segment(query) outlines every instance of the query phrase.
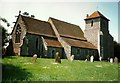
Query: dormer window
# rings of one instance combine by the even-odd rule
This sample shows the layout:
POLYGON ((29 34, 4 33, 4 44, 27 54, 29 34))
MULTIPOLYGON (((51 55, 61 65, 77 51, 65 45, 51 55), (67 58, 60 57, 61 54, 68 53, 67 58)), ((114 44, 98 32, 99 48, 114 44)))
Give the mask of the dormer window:
POLYGON ((16 30, 15 35, 16 33, 15 42, 16 43, 20 43, 21 30, 21 28, 19 24, 18 23, 16 30))
POLYGON ((93 25, 93 19, 91 22, 91 28, 93 25))

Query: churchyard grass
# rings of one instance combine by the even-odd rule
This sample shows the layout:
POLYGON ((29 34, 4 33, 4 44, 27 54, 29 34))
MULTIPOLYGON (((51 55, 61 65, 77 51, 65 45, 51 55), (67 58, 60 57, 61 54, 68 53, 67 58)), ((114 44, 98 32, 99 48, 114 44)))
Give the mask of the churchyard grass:
POLYGON ((106 62, 102 62, 96 61, 92 63, 93 62, 87 62, 80 60, 75 60, 72 62, 68 60, 64 59, 61 60, 61 64, 55 64, 55 59, 51 59, 39 58, 38 57, 35 63, 32 63, 32 57, 24 57, 12 56, 10 57, 6 57, 2 59, 2 66, 3 64, 2 73, 3 81, 37 81, 118 81, 118 64, 106 62))

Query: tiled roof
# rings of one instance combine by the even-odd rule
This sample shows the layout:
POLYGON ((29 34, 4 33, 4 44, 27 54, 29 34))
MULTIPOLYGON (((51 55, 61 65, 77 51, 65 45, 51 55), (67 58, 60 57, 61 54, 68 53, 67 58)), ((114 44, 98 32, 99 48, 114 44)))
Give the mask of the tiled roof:
POLYGON ((47 46, 56 47, 62 47, 62 46, 58 40, 52 39, 45 39, 47 38, 44 39, 47 44, 47 46))
POLYGON ((55 37, 55 34, 49 22, 47 22, 35 19, 30 17, 22 16, 22 18, 25 23, 27 30, 28 33, 36 34, 41 35, 46 35, 51 37, 55 37))
POLYGON ((94 12, 89 16, 88 17, 87 16, 85 20, 94 18, 101 17, 106 18, 104 19, 110 20, 108 19, 102 14, 98 11, 96 11, 94 12))
POLYGON ((89 42, 81 40, 79 40, 68 38, 62 37, 63 40, 71 46, 84 48, 95 49, 97 49, 94 45, 89 42))
POLYGON ((55 19, 50 17, 49 19, 51 19, 57 30, 60 35, 60 36, 64 36, 74 38, 81 39, 85 39, 84 34, 80 27, 76 25, 62 21, 55 19))

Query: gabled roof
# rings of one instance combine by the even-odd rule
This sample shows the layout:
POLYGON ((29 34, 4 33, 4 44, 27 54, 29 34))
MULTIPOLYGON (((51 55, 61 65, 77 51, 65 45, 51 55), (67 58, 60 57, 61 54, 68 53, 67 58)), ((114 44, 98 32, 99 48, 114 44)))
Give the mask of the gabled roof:
POLYGON ((97 49, 93 44, 87 41, 79 40, 68 38, 62 37, 63 40, 67 42, 65 43, 67 43, 71 46, 84 48, 93 49, 97 49))
POLYGON ((29 17, 23 16, 21 15, 22 18, 24 22, 28 33, 35 34, 48 36, 52 37, 56 37, 54 32, 49 22, 43 21, 29 17))
POLYGON ((86 17, 86 19, 84 20, 95 18, 102 17, 108 20, 110 19, 108 19, 102 14, 98 11, 93 12, 90 16, 86 17))
POLYGON ((62 21, 61 21, 57 19, 51 18, 52 17, 48 18, 51 19, 58 32, 60 35, 61 36, 69 37, 73 38, 82 39, 86 40, 86 37, 85 39, 84 34, 80 27, 76 25, 62 21))

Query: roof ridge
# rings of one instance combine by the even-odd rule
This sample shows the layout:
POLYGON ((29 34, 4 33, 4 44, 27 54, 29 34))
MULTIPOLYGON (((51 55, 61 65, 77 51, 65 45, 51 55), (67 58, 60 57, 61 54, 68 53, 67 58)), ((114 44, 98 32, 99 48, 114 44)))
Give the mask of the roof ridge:
POLYGON ((21 15, 21 17, 23 17, 31 19, 38 21, 49 23, 48 21, 45 21, 34 18, 27 16, 21 15))
POLYGON ((51 17, 48 18, 51 19, 56 20, 62 22, 73 25, 79 27, 81 26, 74 24, 61 20, 51 17))

